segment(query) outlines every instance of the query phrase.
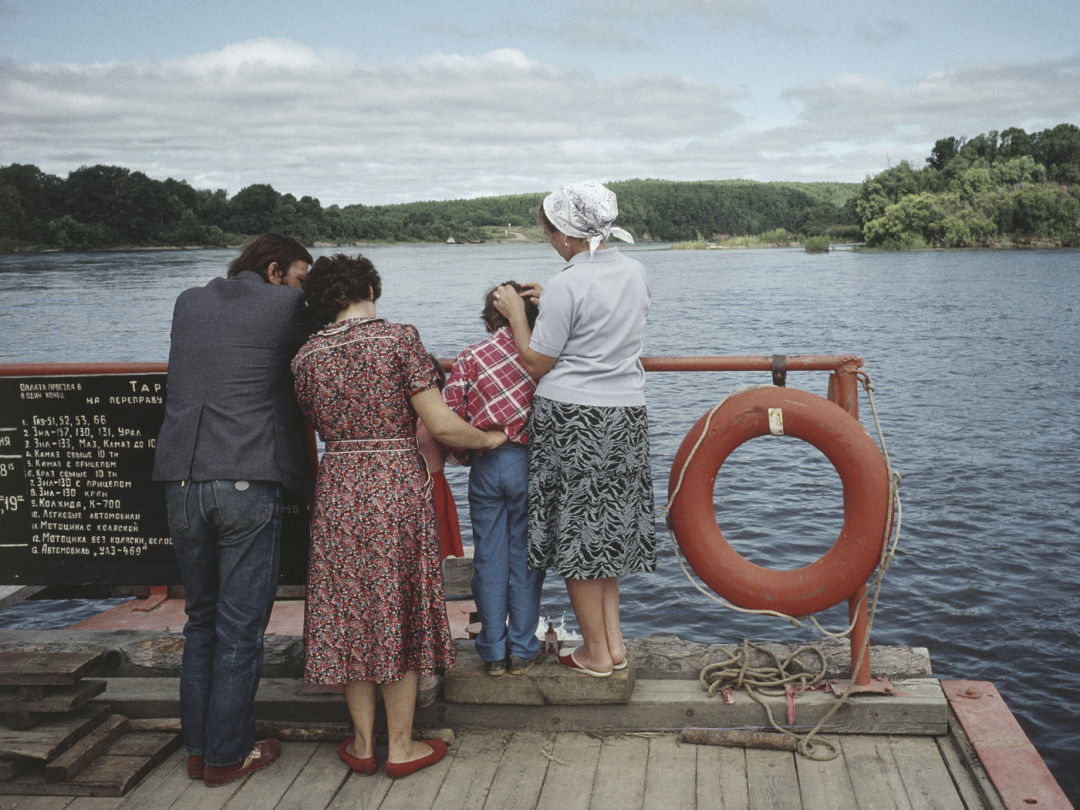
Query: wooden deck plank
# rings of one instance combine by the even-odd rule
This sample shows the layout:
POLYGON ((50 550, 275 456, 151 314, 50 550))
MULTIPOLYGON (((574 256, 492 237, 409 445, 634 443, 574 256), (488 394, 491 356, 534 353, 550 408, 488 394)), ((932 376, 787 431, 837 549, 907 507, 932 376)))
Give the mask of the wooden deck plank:
POLYGON ((601 749, 601 740, 588 735, 563 732, 557 735, 546 777, 537 805, 537 810, 588 810, 601 749))
MULTIPOLYGON (((988 776, 983 773, 977 776, 971 770, 971 764, 965 759, 968 755, 964 750, 964 745, 953 733, 948 736, 936 738, 941 753, 960 796, 968 810, 1006 810, 988 776)), ((959 726, 959 722, 954 719, 950 722, 959 726)))
POLYGON ((748 791, 745 753, 744 749, 705 745, 697 745, 697 810, 742 810, 748 806, 748 791))
MULTIPOLYGON (((352 772, 337 756, 337 743, 325 743, 317 744, 308 743, 304 744, 288 744, 282 748, 297 745, 317 745, 304 766, 275 805, 250 805, 255 810, 272 807, 276 810, 307 810, 311 808, 324 808, 331 803, 352 772)), ((248 778, 252 781, 259 778, 266 772, 260 772, 248 778)), ((268 770, 275 768, 278 763, 274 763, 268 770)), ((232 810, 231 803, 228 810, 232 810)))
POLYGON ((99 667, 104 660, 104 652, 0 652, 0 685, 10 686, 35 685, 73 686, 84 676, 99 667))
POLYGON ((802 806, 799 788, 798 774, 794 760, 796 755, 787 752, 749 749, 745 751, 748 789, 748 809, 753 810, 800 810, 802 806))
POLYGON ((643 806, 644 810, 668 810, 672 808, 693 807, 695 802, 697 746, 680 744, 675 736, 652 737, 649 741, 649 750, 643 806))
POLYGON ((277 807, 319 747, 319 743, 292 743, 282 745, 282 753, 279 759, 266 768, 247 779, 230 802, 229 810, 266 810, 277 807))
POLYGON ((89 797, 76 797, 64 810, 116 810, 122 798, 89 797))
POLYGON ((621 810, 641 810, 644 798, 649 749, 649 740, 639 736, 604 738, 599 753, 590 806, 591 810, 610 810, 615 807, 621 810))
POLYGON ((499 769, 494 778, 484 807, 488 810, 534 810, 542 789, 549 762, 542 752, 551 750, 556 736, 552 732, 518 731, 512 736, 503 754, 499 769))
POLYGON ((441 808, 478 808, 483 807, 509 739, 510 734, 499 732, 477 732, 469 731, 458 737, 450 753, 451 760, 449 770, 435 801, 435 806, 441 808))
POLYGON ((934 738, 911 738, 891 737, 889 741, 908 798, 914 810, 966 810, 958 793, 934 738))
POLYGON ((798 776, 802 807, 806 810, 855 810, 858 806, 844 756, 841 750, 835 759, 823 761, 796 755, 794 759, 798 776))
POLYGON ((88 734, 80 739, 63 753, 46 764, 45 773, 47 781, 69 781, 125 733, 129 720, 121 715, 112 715, 88 734))
POLYGON ((65 810, 72 802, 75 797, 63 796, 25 796, 16 804, 11 806, 19 810, 65 810))
POLYGON ((101 679, 85 679, 74 685, 63 687, 40 687, 42 696, 37 698, 24 697, 24 691, 32 691, 35 687, 18 687, 12 686, 0 687, 0 712, 68 712, 74 710, 105 691, 108 681, 101 679))
POLYGON ((857 735, 841 737, 841 745, 858 805, 863 810, 912 810, 886 738, 857 735))
POLYGON ((153 771, 126 796, 119 800, 116 810, 164 810, 172 805, 179 795, 195 782, 186 773, 187 752, 182 746, 153 771))
POLYGON ((380 772, 375 775, 361 775, 350 772, 326 810, 375 810, 379 808, 388 791, 393 784, 393 780, 388 779, 380 772))
POLYGON ((66 714, 48 715, 32 730, 16 730, 0 727, 0 754, 9 757, 26 757, 43 761, 49 761, 66 750, 104 721, 109 715, 110 706, 99 701, 92 701, 79 709, 66 714))
POLYGON ((448 755, 438 762, 405 778, 394 780, 383 802, 380 806, 380 810, 424 810, 437 806, 435 802, 453 762, 452 756, 448 755))

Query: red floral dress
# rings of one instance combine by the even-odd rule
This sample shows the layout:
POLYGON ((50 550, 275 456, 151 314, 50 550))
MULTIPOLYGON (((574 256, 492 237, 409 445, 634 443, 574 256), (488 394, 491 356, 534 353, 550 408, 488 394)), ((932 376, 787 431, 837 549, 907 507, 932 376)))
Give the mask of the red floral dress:
POLYGON ((415 327, 373 319, 350 319, 325 328, 306 343, 293 362, 298 402, 327 446, 319 467, 313 516, 304 630, 306 683, 337 684, 358 680, 392 683, 414 668, 425 676, 456 663, 444 603, 438 526, 425 465, 416 445, 417 416, 408 398, 436 385, 436 377, 415 327))

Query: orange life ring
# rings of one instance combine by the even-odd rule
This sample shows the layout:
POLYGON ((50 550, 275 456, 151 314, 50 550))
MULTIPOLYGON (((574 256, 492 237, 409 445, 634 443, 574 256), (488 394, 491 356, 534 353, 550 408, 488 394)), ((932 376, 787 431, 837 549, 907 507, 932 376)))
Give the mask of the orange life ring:
POLYGON ((879 562, 890 506, 887 466, 875 442, 856 419, 835 403, 805 391, 772 386, 741 393, 725 401, 713 415, 708 434, 690 460, 677 495, 671 501, 684 466, 705 427, 708 413, 687 433, 674 460, 669 484, 670 524, 682 552, 695 572, 714 592, 741 608, 776 611, 791 616, 802 616, 826 610, 848 599, 871 577, 879 562), (727 542, 717 523, 713 503, 716 475, 731 452, 750 439, 770 434, 770 409, 781 413, 783 434, 804 440, 822 452, 834 465, 843 486, 844 523, 838 538, 824 556, 809 565, 793 570, 770 570, 748 561, 727 542))

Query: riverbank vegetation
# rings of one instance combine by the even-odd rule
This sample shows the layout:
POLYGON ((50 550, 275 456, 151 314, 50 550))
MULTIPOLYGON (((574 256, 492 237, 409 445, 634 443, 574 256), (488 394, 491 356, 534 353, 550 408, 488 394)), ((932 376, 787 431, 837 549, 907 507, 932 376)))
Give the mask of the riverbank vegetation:
MULTIPOLYGON (((684 182, 642 179, 607 183, 619 199, 619 224, 641 241, 669 241, 681 247, 756 247, 805 243, 809 237, 822 237, 832 243, 865 241, 866 246, 888 249, 933 247, 1080 246, 1080 127, 1062 124, 1032 135, 1017 127, 967 138, 948 137, 938 140, 922 168, 903 162, 859 183, 765 183, 741 180, 684 182)), ((323 206, 315 197, 281 193, 268 184, 251 184, 230 197, 225 190, 197 190, 181 179, 159 181, 119 166, 82 166, 62 179, 31 165, 0 166, 0 251, 109 249, 131 247, 219 247, 239 245, 251 236, 270 230, 290 235, 309 245, 416 242, 544 241, 534 217, 545 192, 461 200, 370 206, 362 204, 323 206)))
POLYGON ((1072 124, 1062 124, 1031 135, 1017 128, 989 132, 969 139, 952 137, 938 139, 924 167, 916 169, 905 161, 865 181, 851 204, 867 246, 888 249, 940 247, 1080 246, 1080 128, 1072 124))
MULTIPOLYGON (((412 242, 542 241, 544 237, 534 218, 545 192, 474 199, 371 206, 361 204, 323 207, 317 198, 280 193, 268 184, 249 185, 230 198, 225 190, 199 190, 174 179, 159 181, 121 167, 100 165, 76 169, 65 178, 49 175, 33 165, 14 164, 0 169, 0 251, 57 249, 74 250, 143 247, 229 246, 239 244, 252 235, 271 230, 290 235, 309 245, 412 242)), ((857 183, 761 183, 741 180, 685 183, 656 180, 632 180, 608 184, 620 198, 619 224, 640 240, 671 241, 746 236, 776 229, 816 233, 829 228, 855 228, 849 202, 858 190, 857 183)))

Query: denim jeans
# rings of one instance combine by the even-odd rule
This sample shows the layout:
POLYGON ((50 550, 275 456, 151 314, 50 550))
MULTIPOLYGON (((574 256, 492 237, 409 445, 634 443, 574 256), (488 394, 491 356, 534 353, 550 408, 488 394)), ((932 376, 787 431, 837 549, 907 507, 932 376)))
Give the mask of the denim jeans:
POLYGON ((472 463, 469 479, 469 500, 473 535, 475 575, 472 580, 473 595, 482 628, 476 640, 476 649, 484 661, 500 660, 511 654, 527 658, 539 652, 541 642, 537 636, 541 593, 545 572, 528 569, 527 495, 528 489, 528 449, 518 444, 506 444, 494 450, 486 451, 472 463))
POLYGON ((254 705, 262 668, 264 632, 269 621, 278 582, 283 488, 277 482, 217 480, 197 482, 167 482, 165 488, 170 529, 185 589, 187 619, 181 673, 180 708, 183 737, 189 754, 204 755, 206 765, 223 768, 243 761, 254 746, 254 705))

